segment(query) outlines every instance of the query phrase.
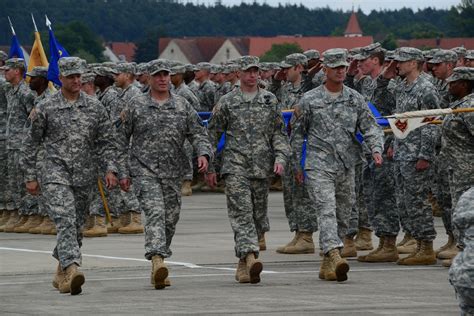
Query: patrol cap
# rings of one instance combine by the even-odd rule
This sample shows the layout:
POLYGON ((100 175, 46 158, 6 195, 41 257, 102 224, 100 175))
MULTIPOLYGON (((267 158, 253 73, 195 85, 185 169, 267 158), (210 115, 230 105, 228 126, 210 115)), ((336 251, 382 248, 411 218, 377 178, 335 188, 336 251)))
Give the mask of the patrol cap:
POLYGON ((192 72, 197 71, 197 69, 195 65, 191 64, 185 64, 185 71, 188 72, 192 72))
POLYGON ((147 74, 147 67, 148 69, 147 63, 141 63, 136 66, 136 75, 140 75, 147 74))
POLYGON ((157 60, 153 60, 148 63, 148 73, 153 76, 154 75, 161 71, 164 71, 170 73, 171 71, 170 63, 168 60, 164 59, 155 59, 157 60))
POLYGON ((31 71, 26 73, 27 76, 32 77, 40 77, 47 78, 48 68, 48 67, 39 66, 35 66, 31 71))
POLYGON ((455 52, 458 56, 459 57, 463 57, 465 56, 467 52, 466 48, 462 47, 457 47, 450 49, 455 52))
POLYGON ((270 68, 273 70, 279 70, 281 69, 280 64, 280 63, 271 62, 270 64, 270 68))
POLYGON ((81 75, 87 71, 87 66, 85 60, 82 59, 78 57, 64 57, 59 59, 58 64, 59 71, 62 76, 66 77, 70 75, 77 74, 81 74, 81 75))
POLYGON ((121 63, 118 63, 114 68, 114 70, 118 73, 135 74, 136 70, 136 66, 134 63, 130 63, 125 62, 121 63))
POLYGON ((424 61, 424 59, 422 51, 416 48, 410 47, 402 47, 398 49, 397 49, 395 53, 394 60, 397 61, 401 62, 413 60, 420 61, 424 61))
POLYGON ((0 68, 2 70, 7 70, 12 68, 19 69, 25 69, 25 63, 24 59, 20 58, 10 58, 5 61, 5 65, 1 67, 0 68))
POLYGON ((474 81, 474 68, 470 67, 457 67, 453 69, 453 72, 451 76, 446 79, 447 82, 453 82, 459 80, 463 80, 474 81))
POLYGON ((319 51, 314 49, 311 49, 304 52, 303 53, 307 58, 309 60, 314 59, 319 60, 320 58, 320 53, 319 51))
POLYGON ((429 63, 433 64, 437 64, 445 62, 455 62, 458 60, 458 56, 455 51, 449 50, 444 50, 442 49, 435 53, 432 59, 428 61, 429 63))
POLYGON ((271 70, 271 68, 270 63, 266 62, 260 62, 259 67, 261 71, 267 71, 271 70))
POLYGON ((283 68, 290 68, 299 65, 303 65, 303 66, 307 65, 308 59, 304 54, 298 53, 294 53, 285 57, 285 60, 281 62, 280 67, 283 68))
POLYGON ((364 47, 360 48, 360 53, 357 54, 353 56, 354 59, 359 60, 364 60, 377 53, 384 52, 383 48, 382 48, 380 43, 376 42, 364 47))
POLYGON ((4 51, 0 50, 0 60, 2 61, 6 61, 8 58, 8 53, 7 55, 4 51))
POLYGON ((466 53, 465 58, 468 59, 474 59, 474 50, 468 50, 466 53))
POLYGON ((171 61, 170 63, 170 67, 171 73, 172 75, 179 74, 184 74, 186 71, 185 65, 182 63, 178 61, 171 61))
POLYGON ((385 54, 385 60, 390 61, 394 59, 395 51, 393 50, 387 50, 385 54))
POLYGON ((109 67, 103 66, 98 66, 93 69, 93 71, 96 75, 113 78, 115 74, 117 74, 115 70, 109 67))
POLYGON ((363 48, 359 47, 355 47, 350 49, 349 50, 348 55, 353 58, 355 56, 361 53, 361 49, 363 48))
POLYGON ((233 64, 228 64, 223 66, 223 70, 222 72, 223 74, 227 74, 235 72, 239 70, 239 66, 236 64, 235 64, 231 63, 233 64))
POLYGON ((81 77, 81 83, 83 84, 93 82, 95 80, 96 74, 92 72, 86 72, 88 73, 84 73, 81 77))
POLYGON ((330 68, 334 68, 342 66, 348 66, 349 64, 347 61, 348 53, 346 49, 338 48, 332 48, 334 49, 329 49, 324 52, 323 55, 324 60, 323 61, 323 65, 330 68))
POLYGON ((221 73, 222 71, 222 66, 218 65, 212 65, 211 68, 210 73, 214 74, 221 73))
POLYGON ((435 49, 431 49, 423 51, 422 52, 424 57, 427 61, 433 58, 434 54, 439 51, 441 50, 438 48, 433 48, 435 49))
POLYGON ((259 68, 259 58, 255 56, 245 55, 247 56, 242 56, 239 60, 239 69, 243 71, 245 71, 249 69, 254 67, 259 68))
POLYGON ((196 65, 197 71, 202 70, 210 71, 212 66, 210 63, 206 62, 201 62, 197 64, 196 65))

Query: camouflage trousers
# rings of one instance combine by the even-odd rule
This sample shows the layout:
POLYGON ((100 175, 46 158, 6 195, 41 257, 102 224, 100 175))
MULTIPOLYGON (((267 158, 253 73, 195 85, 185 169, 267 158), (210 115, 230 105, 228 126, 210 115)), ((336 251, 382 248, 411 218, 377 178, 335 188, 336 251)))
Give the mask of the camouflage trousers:
POLYGON ((269 230, 269 225, 267 213, 269 185, 269 179, 261 179, 249 178, 241 175, 227 174, 225 177, 227 206, 228 210, 228 215, 232 229, 234 233, 235 249, 235 253, 237 257, 243 259, 250 253, 254 253, 257 257, 259 252, 258 239, 259 235, 269 230))
POLYGON ((437 156, 435 160, 433 168, 434 172, 434 181, 437 188, 435 191, 435 196, 438 203, 442 211, 442 220, 447 234, 452 234, 452 206, 451 195, 449 185, 449 174, 448 170, 449 168, 448 164, 445 159, 441 156, 437 156))
POLYGON ((158 255, 164 258, 170 257, 172 254, 170 247, 176 228, 179 219, 181 207, 181 194, 182 178, 161 179, 153 177, 133 177, 136 195, 140 203, 140 207, 143 211, 145 216, 145 223, 144 227, 145 233, 145 257, 150 261, 154 255, 158 255))
POLYGON ((38 214, 38 199, 30 194, 26 190, 26 186, 24 180, 24 175, 20 165, 21 151, 19 150, 14 150, 10 149, 8 152, 8 160, 7 164, 8 172, 8 189, 7 191, 10 195, 10 197, 14 204, 14 208, 19 210, 19 215, 33 215, 38 214))
POLYGON ((370 181, 370 171, 367 163, 363 162, 355 166, 355 199, 353 207, 351 209, 351 215, 349 227, 348 231, 347 236, 353 238, 358 232, 359 228, 371 229, 371 226, 369 222, 368 209, 370 205, 368 198, 368 192, 372 184, 370 181))
MULTIPOLYGON (((462 194, 469 190, 470 188, 474 186, 474 167, 471 166, 472 162, 468 162, 465 166, 454 166, 448 170, 448 174, 449 184, 452 199, 451 218, 452 220, 452 213, 456 206, 462 194)), ((453 224, 452 226, 452 230, 455 240, 459 240, 459 232, 453 224)))
POLYGON ((8 179, 8 163, 7 165, 8 157, 8 153, 6 147, 6 140, 0 140, 0 175, 1 179, 0 186, 0 210, 8 210, 10 211, 14 209, 13 201, 11 199, 11 195, 8 190, 9 190, 8 179))
POLYGON ((307 170, 305 181, 311 198, 317 211, 319 227, 319 239, 320 247, 326 255, 330 250, 343 247, 342 239, 347 235, 351 214, 352 205, 355 199, 354 168, 347 169, 340 165, 337 171, 319 170, 307 170))
POLYGON ((383 158, 384 160, 382 166, 376 167, 372 160, 369 165, 371 184, 371 190, 368 194, 370 199, 369 217, 376 236, 397 236, 400 230, 400 219, 395 197, 395 181, 393 173, 394 169, 394 162, 390 160, 384 154, 383 158))
POLYGON ((184 150, 186 155, 187 163, 184 167, 185 172, 184 175, 183 179, 186 181, 192 181, 193 179, 193 148, 191 143, 186 139, 184 143, 184 150))
POLYGON ((57 231, 57 242, 53 252, 53 257, 58 260, 63 270, 73 263, 81 265, 81 249, 83 239, 82 230, 91 198, 91 185, 87 186, 73 186, 55 183, 48 183, 42 185, 43 194, 50 217, 55 223, 57 231))
POLYGON ((417 161, 395 161, 394 166, 394 174, 396 186, 395 190, 397 207, 399 211, 400 220, 405 230, 413 236, 416 240, 431 241, 435 239, 436 234, 431 206, 428 200, 428 196, 432 172, 431 167, 423 171, 417 171, 415 167, 417 161))
POLYGON ((461 316, 470 316, 474 315, 474 288, 471 288, 454 286, 455 291, 457 297, 459 301, 459 305, 461 312, 461 316))
POLYGON ((295 176, 294 170, 291 163, 286 166, 282 179, 285 214, 287 218, 291 232, 297 231, 304 232, 316 232, 318 228, 317 217, 317 213, 313 203, 311 201, 306 185, 297 183, 295 176))

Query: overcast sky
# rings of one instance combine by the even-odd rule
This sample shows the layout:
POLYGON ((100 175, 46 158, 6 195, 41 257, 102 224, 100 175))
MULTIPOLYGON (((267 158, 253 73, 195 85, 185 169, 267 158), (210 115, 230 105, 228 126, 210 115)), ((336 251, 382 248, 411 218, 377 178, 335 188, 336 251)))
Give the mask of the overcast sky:
MULTIPOLYGON (((279 3, 284 4, 288 3, 295 4, 302 4, 310 8, 323 7, 329 6, 332 9, 341 9, 345 11, 350 10, 354 6, 356 10, 360 7, 363 11, 367 13, 374 9, 376 10, 387 9, 399 9, 405 7, 411 8, 415 11, 420 8, 433 7, 439 9, 446 9, 452 6, 460 3, 460 0, 380 0, 257 0, 258 4, 265 2, 270 5, 275 6, 279 3)), ((223 5, 239 5, 241 2, 252 3, 254 0, 222 0, 223 5)), ((200 0, 200 3, 212 3, 216 1, 200 0)))

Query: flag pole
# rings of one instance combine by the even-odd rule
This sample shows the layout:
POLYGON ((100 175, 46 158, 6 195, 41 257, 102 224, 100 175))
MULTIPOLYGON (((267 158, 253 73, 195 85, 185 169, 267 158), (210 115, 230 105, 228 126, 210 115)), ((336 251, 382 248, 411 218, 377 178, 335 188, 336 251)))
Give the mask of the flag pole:
POLYGON ((33 13, 31 13, 31 16, 35 31, 36 32, 38 32, 37 26, 34 18, 33 13))
POLYGON ((8 18, 11 29, 13 35, 16 36, 16 35, 13 25, 9 16, 8 17, 8 18))

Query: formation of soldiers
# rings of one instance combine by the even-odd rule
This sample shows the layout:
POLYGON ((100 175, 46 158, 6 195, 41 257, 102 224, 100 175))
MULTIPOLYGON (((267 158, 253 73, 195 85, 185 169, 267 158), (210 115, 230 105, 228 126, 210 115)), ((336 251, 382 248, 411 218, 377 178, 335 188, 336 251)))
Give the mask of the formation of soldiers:
MULTIPOLYGON (((204 62, 194 65, 160 59, 143 64, 106 62, 88 65, 77 57, 62 58, 59 63, 61 86, 56 93, 48 89, 47 68, 37 67, 26 74, 23 59, 2 57, 5 80, 0 81, 2 175, 0 231, 58 234, 54 253, 58 266, 53 284, 62 292, 78 294, 85 277, 79 269, 82 236, 98 237, 113 233, 145 233, 145 257, 152 261, 151 281, 157 289, 171 285, 164 259, 171 256, 170 244, 179 218, 182 195, 191 195, 193 190, 226 192, 229 218, 234 235, 237 264, 236 280, 241 283, 258 283, 263 266, 258 253, 266 249, 265 234, 271 229, 266 207, 270 187, 283 190, 285 212, 294 238, 277 249, 278 253, 297 254, 316 252, 312 234, 319 229, 319 248, 323 257, 319 275, 320 279, 345 281, 349 268, 346 257, 355 257, 362 262, 395 262, 402 265, 430 265, 444 258, 443 265, 450 266, 461 245, 468 247, 453 212, 461 198, 474 184, 474 114, 447 115, 441 125, 429 124, 413 131, 404 139, 398 139, 378 125, 367 104, 372 103, 383 116, 410 111, 443 108, 468 108, 474 106, 474 52, 460 47, 449 50, 437 49, 426 51, 405 47, 389 52, 376 43, 352 50, 330 49, 321 54, 314 50, 289 55, 280 63, 261 63, 256 56, 244 56, 221 66, 204 62), (432 210, 440 208, 449 243, 435 251, 432 244, 436 236, 432 210), (212 112, 207 128, 197 112, 212 112), (290 122, 284 122, 282 111, 293 111, 290 122), (375 250, 372 243, 372 231, 380 240, 375 250), (395 243, 401 227, 404 233, 403 241, 395 243), (105 218, 109 209, 113 220, 107 225, 105 218), (360 250, 373 250, 366 255, 357 257, 360 250), (218 145, 224 134, 225 146, 218 145), (30 77, 29 87, 23 78, 30 77), (140 221, 143 212, 146 225, 140 221)), ((465 203, 474 203, 471 193, 465 203)))

